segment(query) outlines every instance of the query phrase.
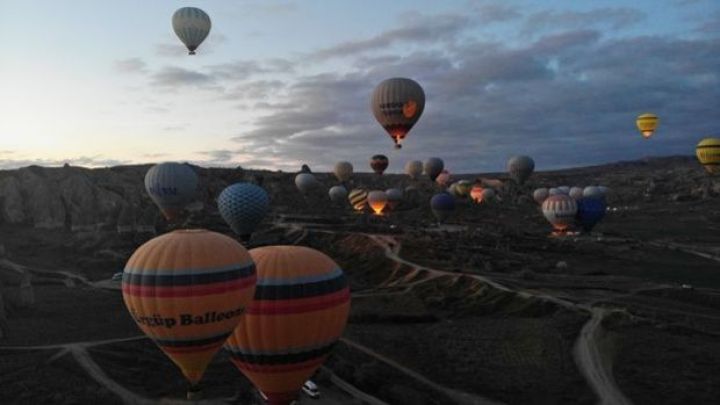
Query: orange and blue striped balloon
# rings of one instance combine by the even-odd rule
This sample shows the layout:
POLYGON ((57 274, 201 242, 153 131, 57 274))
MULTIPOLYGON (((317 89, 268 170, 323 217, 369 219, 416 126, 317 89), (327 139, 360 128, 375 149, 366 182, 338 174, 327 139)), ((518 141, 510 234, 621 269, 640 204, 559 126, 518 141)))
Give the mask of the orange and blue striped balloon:
POLYGON ((258 279, 254 302, 250 304, 246 315, 228 340, 225 347, 230 352, 232 361, 253 384, 266 395, 269 404, 288 404, 296 398, 303 384, 325 360, 341 335, 345 327, 350 307, 350 292, 344 273, 332 259, 317 250, 299 246, 269 246, 251 249, 250 253, 258 268, 258 279))
POLYGON ((208 364, 241 320, 254 294, 256 279, 255 265, 247 250, 234 239, 221 234, 205 230, 179 230, 155 238, 140 246, 130 258, 124 270, 122 286, 123 299, 129 312, 137 324, 181 370, 191 384, 196 385, 200 380, 208 364))

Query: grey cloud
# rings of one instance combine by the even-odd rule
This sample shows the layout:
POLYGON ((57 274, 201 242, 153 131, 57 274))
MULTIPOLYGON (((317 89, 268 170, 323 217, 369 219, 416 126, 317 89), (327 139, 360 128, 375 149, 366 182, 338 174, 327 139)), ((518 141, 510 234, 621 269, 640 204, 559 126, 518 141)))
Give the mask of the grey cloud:
POLYGON ((135 58, 131 58, 120 60, 115 61, 115 70, 125 73, 145 73, 147 70, 147 65, 145 61, 137 57, 133 57, 135 58))
POLYGON ((399 42, 428 43, 451 39, 470 25, 471 19, 466 16, 451 14, 436 16, 408 16, 409 22, 402 27, 387 31, 368 39, 345 42, 316 51, 310 56, 320 59, 348 56, 374 50, 381 50, 399 42))
POLYGON ((481 3, 479 4, 473 4, 472 8, 474 9, 477 21, 484 24, 502 22, 514 20, 522 17, 522 13, 515 9, 507 5, 492 3, 481 3))
POLYGON ((164 87, 195 86, 200 86, 214 83, 214 78, 207 74, 182 68, 167 66, 161 70, 151 75, 151 84, 155 86, 164 87))
POLYGON ((521 31, 523 34, 532 34, 544 31, 548 29, 556 30, 561 29, 584 28, 602 26, 606 26, 614 30, 625 28, 643 21, 647 17, 645 13, 637 9, 624 7, 617 7, 613 8, 608 7, 604 8, 600 8, 589 11, 565 11, 543 10, 532 14, 528 16, 521 31))
POLYGON ((210 158, 210 161, 217 162, 226 162, 232 160, 233 158, 240 151, 227 150, 226 148, 221 150, 215 150, 198 152, 199 154, 207 156, 210 158))

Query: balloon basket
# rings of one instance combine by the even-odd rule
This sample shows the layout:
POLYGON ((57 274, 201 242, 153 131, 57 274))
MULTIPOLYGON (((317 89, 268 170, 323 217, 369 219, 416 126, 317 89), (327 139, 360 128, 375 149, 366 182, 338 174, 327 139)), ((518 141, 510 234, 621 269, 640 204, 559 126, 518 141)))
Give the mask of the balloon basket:
POLYGON ((198 385, 190 385, 187 390, 186 396, 187 400, 192 401, 198 401, 202 399, 202 390, 200 386, 198 385))

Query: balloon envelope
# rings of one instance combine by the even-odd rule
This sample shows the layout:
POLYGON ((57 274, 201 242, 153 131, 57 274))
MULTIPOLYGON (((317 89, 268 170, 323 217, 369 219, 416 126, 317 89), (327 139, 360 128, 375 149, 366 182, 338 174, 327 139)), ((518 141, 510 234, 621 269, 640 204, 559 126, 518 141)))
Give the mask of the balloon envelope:
POLYGON ((303 384, 326 359, 345 328, 350 306, 350 292, 344 273, 332 259, 317 250, 299 246, 269 246, 251 249, 250 253, 258 268, 258 278, 255 296, 239 326, 228 340, 225 347, 230 352, 232 361, 253 384, 267 396, 269 404, 287 404, 296 398, 303 384))
POLYGON ((367 203, 376 214, 380 214, 385 208, 387 204, 388 200, 386 193, 383 191, 378 190, 374 190, 369 193, 367 199, 367 203))
POLYGON ((569 191, 568 195, 576 200, 578 200, 582 198, 584 193, 584 189, 580 187, 572 187, 569 191))
POLYGON ((563 231, 570 227, 574 222, 577 211, 577 205, 576 201, 567 195, 564 194, 550 195, 542 204, 542 210, 545 217, 553 226, 557 231, 563 231))
POLYGON ((374 89, 371 100, 371 109, 378 123, 384 128, 395 143, 395 148, 400 148, 402 142, 410 130, 416 123, 424 111, 425 101, 424 91, 418 83, 410 79, 404 78, 392 78, 383 81, 374 89))
POLYGON ((420 161, 408 161, 405 166, 405 173, 413 179, 417 179, 417 177, 421 175, 423 171, 423 163, 420 161))
POLYGON ((388 200, 387 204, 390 209, 394 209, 402 202, 403 198, 403 190, 395 188, 392 188, 385 191, 388 200))
POLYGON ((517 156, 514 156, 509 159, 507 163, 507 169, 510 176, 515 181, 519 184, 523 184, 529 177, 533 173, 535 166, 534 160, 528 156, 521 155, 517 156))
POLYGON ((439 222, 444 221, 455 209, 455 199, 450 194, 446 193, 439 193, 434 195, 431 199, 430 203, 433 214, 435 215, 439 222))
POLYGON ((343 161, 336 163, 334 169, 334 173, 339 182, 344 182, 349 180, 353 173, 353 167, 351 163, 346 161, 343 161))
POLYGON ((536 189, 533 193, 533 198, 538 204, 542 204, 546 198, 550 195, 549 190, 546 188, 538 188, 540 189, 536 189))
POLYGON ((334 203, 340 203, 345 202, 348 196, 348 193, 345 187, 338 185, 330 188, 329 193, 329 195, 331 199, 334 203))
POLYGON ((483 195, 484 188, 479 184, 474 184, 470 192, 470 195, 473 201, 477 203, 482 203, 483 199, 482 197, 483 195))
POLYGON ((587 186, 583 191, 583 197, 592 198, 603 198, 605 197, 605 193, 599 187, 595 186, 587 186))
POLYGON ((370 165, 373 171, 378 175, 382 175, 388 166, 389 162, 388 158, 384 155, 373 155, 370 161, 370 165))
POLYGON ((364 189, 358 188, 360 189, 355 189, 351 190, 348 196, 348 199, 354 210, 361 211, 365 210, 367 205, 368 191, 364 189))
POLYGON ((198 176, 189 165, 171 162, 166 162, 151 167, 146 174, 144 181, 147 193, 168 220, 175 219, 179 217, 185 207, 194 200, 198 183, 198 176))
POLYGON ((586 232, 590 232, 594 226, 604 218, 607 208, 607 204, 603 198, 592 198, 586 197, 577 201, 577 211, 576 218, 577 222, 586 232))
POLYGON ((254 294, 256 278, 254 262, 243 246, 233 239, 221 234, 204 230, 178 230, 150 240, 137 249, 126 264, 123 274, 122 293, 126 307, 139 328, 158 345, 161 350, 177 365, 192 384, 199 382, 209 362, 238 324, 254 294))
POLYGON ((201 9, 193 7, 184 7, 179 9, 173 14, 172 21, 173 30, 179 38, 186 46, 190 55, 194 55, 196 50, 201 43, 205 40, 209 33, 211 28, 211 21, 208 15, 201 9))
POLYGON ((659 121, 658 117, 654 114, 650 113, 646 113, 638 116, 636 120, 636 125, 638 129, 641 133, 644 138, 647 139, 651 137, 656 129, 659 121))
POLYGON ((316 187, 320 184, 313 174, 309 173, 299 173, 295 178, 295 182, 296 186, 301 193, 306 194, 312 191, 312 189, 316 187))
POLYGON ((241 236, 245 236, 250 235, 264 218, 269 209, 269 197, 266 191, 262 188, 256 185, 249 183, 236 183, 224 189, 218 198, 218 208, 222 217, 235 233, 241 236))
POLYGON ((427 160, 424 164, 424 173, 428 175, 432 181, 435 181, 438 176, 442 171, 444 167, 444 162, 439 158, 432 157, 427 160))
POLYGON ((713 174, 720 173, 720 138, 704 138, 696 147, 696 154, 699 161, 708 173, 713 174))

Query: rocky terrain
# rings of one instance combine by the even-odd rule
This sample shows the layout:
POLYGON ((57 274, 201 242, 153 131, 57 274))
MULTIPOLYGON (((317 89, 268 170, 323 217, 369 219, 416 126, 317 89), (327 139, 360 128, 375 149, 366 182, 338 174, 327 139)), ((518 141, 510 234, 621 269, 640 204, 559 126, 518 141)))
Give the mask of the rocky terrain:
MULTIPOLYGON (((303 403, 478 404, 636 404, 717 403, 720 398, 720 241, 720 180, 711 180, 692 157, 668 157, 535 174, 525 186, 512 185, 503 174, 467 174, 454 179, 498 179, 505 183, 496 202, 479 206, 460 200, 456 214, 439 227, 426 203, 436 187, 426 179, 414 181, 402 175, 355 174, 354 185, 380 189, 415 186, 398 211, 379 217, 353 213, 349 206, 332 206, 325 191, 337 182, 331 174, 316 173, 326 189, 304 197, 295 190, 292 173, 196 168, 201 180, 199 200, 184 226, 200 226, 230 234, 213 202, 225 185, 242 180, 261 184, 271 196, 271 212, 248 245, 299 244, 314 247, 332 256, 350 276, 353 297, 351 316, 343 339, 317 377, 324 395, 319 402, 304 397, 303 403), (592 235, 555 237, 529 193, 538 186, 609 185, 609 214, 592 235)), ((175 403, 184 396, 184 381, 172 363, 138 330, 126 312, 112 275, 120 271, 135 248, 151 237, 180 225, 166 223, 144 192, 143 177, 149 165, 102 169, 29 167, 0 174, 0 403, 175 403)), ((250 386, 221 352, 208 370, 204 383, 207 403, 247 403, 253 401, 250 386)))

